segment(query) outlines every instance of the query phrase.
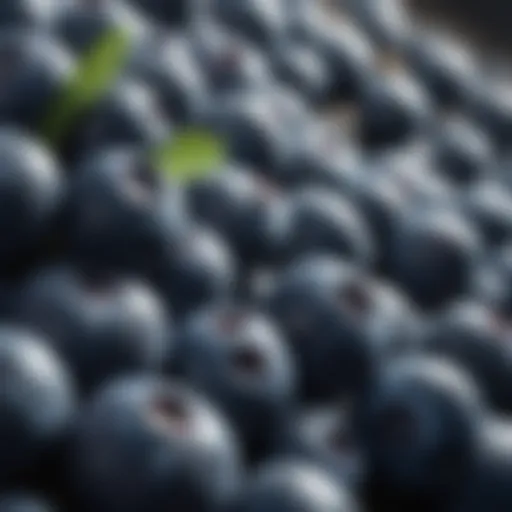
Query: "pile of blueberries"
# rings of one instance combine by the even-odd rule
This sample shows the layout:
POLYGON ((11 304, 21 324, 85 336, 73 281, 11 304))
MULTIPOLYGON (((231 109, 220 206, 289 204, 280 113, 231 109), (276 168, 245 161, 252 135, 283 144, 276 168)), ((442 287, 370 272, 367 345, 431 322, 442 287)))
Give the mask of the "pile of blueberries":
POLYGON ((508 512, 512 511, 512 158, 512 100, 510 79, 461 41, 417 24, 397 0, 0 0, 0 512, 508 512), (77 116, 57 145, 40 127, 74 73, 102 37, 117 31, 129 34, 130 50, 121 72, 97 101, 77 116), (179 180, 159 169, 152 150, 188 127, 204 128, 226 142, 230 160, 195 181, 179 180))

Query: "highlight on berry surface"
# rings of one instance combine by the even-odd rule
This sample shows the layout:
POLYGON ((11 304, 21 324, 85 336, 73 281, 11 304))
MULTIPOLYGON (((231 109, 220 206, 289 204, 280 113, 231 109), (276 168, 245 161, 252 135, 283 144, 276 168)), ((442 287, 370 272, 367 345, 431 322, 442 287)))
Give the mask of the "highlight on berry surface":
POLYGON ((189 181, 200 178, 223 166, 228 161, 228 151, 227 146, 221 137, 205 129, 199 128, 186 128, 173 134, 172 138, 156 148, 153 154, 153 161, 156 167, 161 169, 169 177, 183 181, 189 181))
POLYGON ((57 145, 61 142, 77 117, 99 101, 118 78, 124 69, 129 55, 131 44, 131 38, 128 31, 119 29, 109 31, 101 37, 97 41, 78 64, 75 72, 67 85, 51 106, 42 122, 41 131, 50 144, 57 145))

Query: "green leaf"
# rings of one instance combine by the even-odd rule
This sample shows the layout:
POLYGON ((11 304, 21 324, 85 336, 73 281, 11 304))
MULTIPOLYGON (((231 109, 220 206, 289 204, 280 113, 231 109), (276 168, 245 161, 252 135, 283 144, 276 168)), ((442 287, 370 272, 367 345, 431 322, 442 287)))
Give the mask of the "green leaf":
POLYGON ((96 42, 78 64, 74 74, 59 96, 51 106, 41 125, 41 132, 52 145, 58 145, 63 139, 77 117, 100 100, 119 76, 123 69, 129 56, 131 37, 126 31, 119 29, 109 31, 96 42))
POLYGON ((169 177, 183 181, 191 181, 207 175, 215 171, 224 165, 228 158, 228 149, 223 139, 210 131, 198 128, 187 128, 173 135, 171 139, 155 149, 152 158, 154 165, 169 177))

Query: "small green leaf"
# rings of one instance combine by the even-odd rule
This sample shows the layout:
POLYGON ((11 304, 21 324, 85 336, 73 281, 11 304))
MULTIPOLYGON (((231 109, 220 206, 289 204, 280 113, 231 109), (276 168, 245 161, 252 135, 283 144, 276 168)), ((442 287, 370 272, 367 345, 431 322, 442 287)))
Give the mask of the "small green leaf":
POLYGON ((51 144, 58 145, 66 135, 76 118, 89 108, 98 102, 113 83, 118 78, 126 63, 129 54, 131 38, 129 34, 121 29, 109 31, 96 42, 78 64, 75 72, 66 86, 51 107, 42 122, 41 131, 51 144))
POLYGON ((173 135, 170 140, 157 147, 152 156, 154 165, 171 178, 183 181, 189 181, 200 178, 209 174, 225 164, 228 158, 228 152, 227 147, 222 138, 207 130, 196 128, 188 128, 173 135))

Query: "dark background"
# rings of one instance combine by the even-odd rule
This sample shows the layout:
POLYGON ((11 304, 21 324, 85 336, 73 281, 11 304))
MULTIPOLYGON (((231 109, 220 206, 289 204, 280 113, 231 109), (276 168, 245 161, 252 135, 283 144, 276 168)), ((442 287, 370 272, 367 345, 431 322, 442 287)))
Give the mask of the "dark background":
POLYGON ((489 46, 494 49, 498 48, 507 51, 512 51, 512 3, 507 0, 407 0, 414 11, 421 15, 448 22, 478 42, 489 46))

